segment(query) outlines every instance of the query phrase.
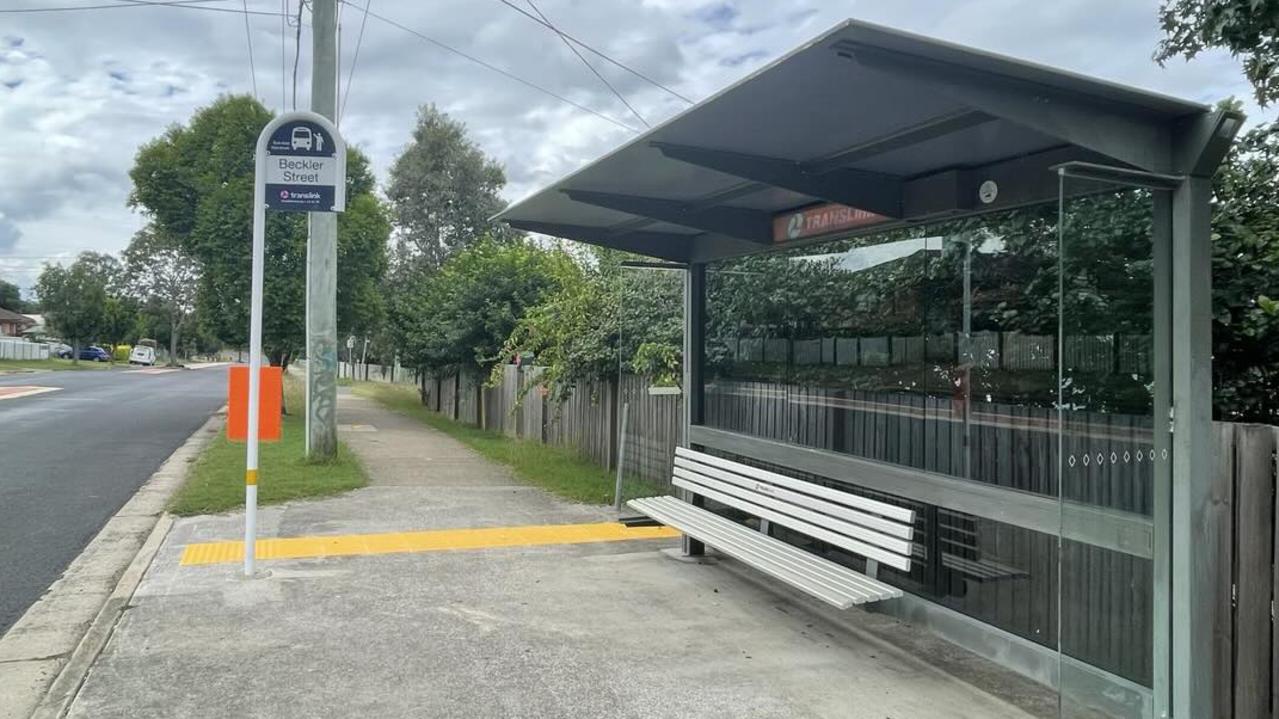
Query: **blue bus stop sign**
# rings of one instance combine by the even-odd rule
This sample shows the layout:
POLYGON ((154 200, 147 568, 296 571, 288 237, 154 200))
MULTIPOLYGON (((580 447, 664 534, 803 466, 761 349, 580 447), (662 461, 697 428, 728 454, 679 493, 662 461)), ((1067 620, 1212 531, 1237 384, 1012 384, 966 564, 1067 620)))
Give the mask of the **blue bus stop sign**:
POLYGON ((303 119, 285 122, 275 130, 268 141, 266 151, 265 201, 268 209, 279 211, 302 212, 341 212, 344 193, 337 192, 337 183, 345 181, 340 172, 344 163, 339 162, 338 150, 339 144, 331 133, 313 121, 303 119))

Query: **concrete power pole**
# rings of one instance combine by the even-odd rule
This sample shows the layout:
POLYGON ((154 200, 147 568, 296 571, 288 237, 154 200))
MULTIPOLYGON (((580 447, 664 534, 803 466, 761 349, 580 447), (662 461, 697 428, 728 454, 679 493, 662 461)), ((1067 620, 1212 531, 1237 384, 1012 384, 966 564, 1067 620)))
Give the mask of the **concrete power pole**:
MULTIPOLYGON (((306 312, 307 336, 307 391, 306 395, 307 457, 320 459, 335 457, 337 449, 336 403, 338 350, 336 307, 337 285, 337 215, 333 213, 310 213, 309 218, 306 312)), ((313 66, 311 97, 312 110, 336 122, 337 67, 336 56, 336 0, 312 0, 313 66)))

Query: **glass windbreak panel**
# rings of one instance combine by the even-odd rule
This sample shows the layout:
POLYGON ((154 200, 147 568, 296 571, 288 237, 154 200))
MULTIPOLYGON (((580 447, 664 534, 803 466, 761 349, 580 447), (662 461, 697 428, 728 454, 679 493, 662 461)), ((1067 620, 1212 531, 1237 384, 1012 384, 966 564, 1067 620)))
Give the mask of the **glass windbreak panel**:
MULTIPOLYGON (((918 512, 912 572, 884 570, 885 580, 1055 650, 1057 645, 1057 295, 1057 204, 1051 203, 1014 212, 839 240, 714 264, 708 268, 704 424, 716 428, 905 468, 948 480, 983 483, 1030 494, 1043 524, 1019 527, 991 520, 1002 510, 992 502, 987 517, 913 500, 907 488, 880 497, 910 503, 918 512)), ((871 493, 856 470, 835 478, 806 475, 793 466, 778 471, 834 484, 847 491, 871 493)), ((833 559, 858 569, 861 559, 824 548, 833 559)), ((821 544, 779 530, 778 536, 813 549, 821 544)))
POLYGON ((1156 378, 1155 335, 1155 255, 1152 231, 1153 192, 1062 176, 1061 233, 1060 491, 1062 534, 1060 554, 1060 638, 1061 716, 1066 717, 1153 717, 1155 617, 1153 542, 1105 542, 1118 533, 1149 538, 1155 510, 1155 476, 1168 467, 1168 444, 1154 437, 1157 395, 1167 385, 1156 378))

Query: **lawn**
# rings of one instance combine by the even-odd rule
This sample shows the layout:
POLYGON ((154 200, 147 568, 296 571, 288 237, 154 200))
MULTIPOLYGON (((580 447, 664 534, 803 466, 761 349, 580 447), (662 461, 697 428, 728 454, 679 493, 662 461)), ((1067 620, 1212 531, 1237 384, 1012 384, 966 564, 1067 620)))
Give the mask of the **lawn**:
POLYGON ((20 371, 35 370, 95 370, 108 369, 111 365, 107 363, 94 362, 85 360, 75 363, 68 359, 51 358, 43 360, 20 360, 0 359, 0 372, 8 370, 20 371))
MULTIPOLYGON (((305 430, 303 391, 302 383, 288 376, 285 381, 285 406, 292 412, 283 419, 281 441, 260 444, 258 499, 260 504, 271 504, 297 499, 329 496, 364 486, 367 478, 357 459, 343 443, 339 443, 338 457, 332 462, 311 462, 304 458, 305 430)), ((207 446, 195 464, 184 485, 170 502, 169 511, 181 515, 216 513, 242 507, 244 502, 245 446, 243 442, 230 442, 223 432, 207 446)))
MULTIPOLYGON (((462 442, 486 458, 511 467, 517 478, 567 499, 584 503, 607 504, 613 502, 615 487, 615 475, 571 449, 546 445, 536 442, 510 438, 498 433, 473 427, 450 419, 422 406, 416 387, 370 382, 357 382, 352 389, 354 393, 377 401, 387 408, 412 417, 462 442)), ((652 495, 652 488, 637 482, 624 484, 624 496, 628 498, 652 495)))

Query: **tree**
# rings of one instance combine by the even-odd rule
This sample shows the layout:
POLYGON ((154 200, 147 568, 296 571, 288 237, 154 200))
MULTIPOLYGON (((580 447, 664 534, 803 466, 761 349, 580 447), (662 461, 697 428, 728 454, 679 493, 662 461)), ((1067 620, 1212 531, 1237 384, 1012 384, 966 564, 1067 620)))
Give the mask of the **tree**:
POLYGON ((130 340, 136 338, 135 334, 139 309, 139 304, 135 299, 126 295, 116 295, 108 294, 103 310, 103 319, 98 337, 110 346, 109 353, 113 363, 115 359, 115 346, 123 344, 131 344, 130 340))
POLYGON ((682 277, 677 273, 646 269, 625 269, 620 263, 630 255, 612 250, 595 249, 585 261, 566 267, 555 290, 525 312, 507 338, 502 354, 506 356, 530 352, 543 371, 541 378, 554 401, 566 400, 575 387, 615 376, 619 370, 649 375, 669 385, 673 369, 679 366, 682 349, 682 277))
POLYGON ((1279 424, 1279 298, 1275 298, 1279 290, 1279 121, 1251 129, 1237 142, 1215 177, 1213 198, 1214 396, 1217 414, 1221 419, 1279 424))
POLYGON ((483 237, 508 238, 511 234, 507 228, 490 222, 489 218, 506 205, 497 194, 505 183, 504 171, 498 163, 488 157, 468 138, 465 126, 430 104, 420 108, 410 144, 392 165, 387 190, 397 231, 397 261, 432 268, 440 266, 452 253, 483 237))
POLYGON ((177 244, 149 226, 137 233, 124 252, 128 292, 133 298, 158 309, 168 321, 169 365, 176 365, 180 332, 195 310, 197 288, 201 275, 197 261, 184 252, 177 244))
POLYGON ((1252 85, 1258 102, 1263 106, 1279 98, 1279 0, 1164 0, 1160 10, 1160 22, 1166 36, 1159 46, 1155 59, 1161 63, 1179 54, 1190 60, 1205 49, 1222 48, 1241 58, 1247 78, 1252 85))
POLYGON ((563 252, 545 249, 523 242, 508 243, 486 240, 474 244, 450 258, 438 271, 420 276, 417 281, 403 288, 393 306, 396 324, 402 328, 401 346, 408 364, 422 368, 486 370, 501 358, 504 343, 527 308, 535 305, 560 286, 564 277, 574 271, 572 260, 563 252))
MULTIPOLYGON (((154 230, 199 264, 201 271, 195 302, 200 331, 239 347, 247 343, 251 272, 252 200, 255 143, 259 132, 271 118, 270 112, 250 96, 225 96, 197 111, 188 124, 175 126, 140 149, 130 174, 134 184, 129 203, 149 216, 154 230)), ((304 344, 306 237, 305 215, 273 212, 267 214, 264 281, 263 348, 273 364, 286 364, 304 344)), ((347 148, 347 211, 339 218, 339 296, 360 298, 348 322, 364 322, 377 311, 369 309, 368 287, 379 280, 386 264, 385 247, 389 232, 384 209, 373 194, 374 180, 365 157, 356 148, 347 148)))
POLYGON ((0 279, 0 308, 18 312, 24 311, 25 305, 21 298, 20 288, 15 284, 0 279))
POLYGON ((72 362, 77 362, 82 344, 97 337, 104 326, 108 278, 103 272, 101 257, 91 253, 84 253, 69 267, 46 265, 37 282, 37 292, 44 309, 47 324, 72 346, 72 362))

